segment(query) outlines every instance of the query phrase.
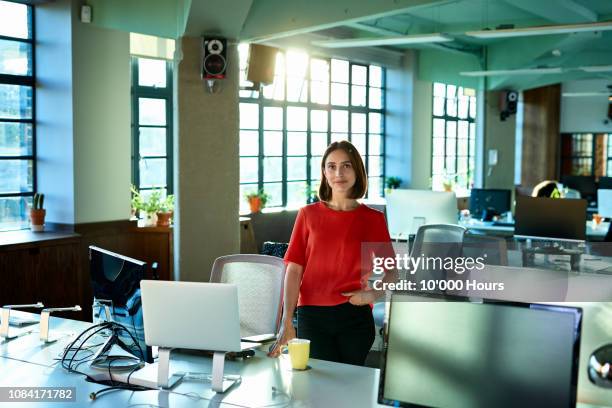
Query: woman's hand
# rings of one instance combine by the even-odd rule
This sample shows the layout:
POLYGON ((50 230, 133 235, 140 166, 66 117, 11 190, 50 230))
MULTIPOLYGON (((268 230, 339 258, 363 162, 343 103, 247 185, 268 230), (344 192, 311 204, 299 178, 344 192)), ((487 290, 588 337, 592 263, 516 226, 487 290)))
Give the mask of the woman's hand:
POLYGON ((288 341, 296 337, 296 332, 294 327, 292 323, 284 324, 278 334, 276 343, 274 343, 271 349, 268 354, 269 357, 277 357, 280 355, 282 346, 287 345, 288 341))
POLYGON ((371 290, 365 290, 360 290, 348 292, 342 292, 342 295, 349 297, 349 303, 359 306, 373 303, 380 295, 379 291, 371 290))

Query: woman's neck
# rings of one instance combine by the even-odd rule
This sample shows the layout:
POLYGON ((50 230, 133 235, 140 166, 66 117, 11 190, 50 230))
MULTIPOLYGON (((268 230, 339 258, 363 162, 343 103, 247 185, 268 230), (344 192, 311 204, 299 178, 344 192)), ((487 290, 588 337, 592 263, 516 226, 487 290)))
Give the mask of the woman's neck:
POLYGON ((344 211, 348 211, 354 209, 359 206, 359 204, 356 199, 352 199, 352 198, 332 196, 332 198, 326 203, 329 207, 335 210, 344 211))

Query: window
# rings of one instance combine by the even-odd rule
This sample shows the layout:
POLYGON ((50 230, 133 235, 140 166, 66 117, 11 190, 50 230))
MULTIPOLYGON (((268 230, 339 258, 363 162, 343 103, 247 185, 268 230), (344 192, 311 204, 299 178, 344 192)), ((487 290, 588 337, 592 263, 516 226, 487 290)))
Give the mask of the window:
POLYGON ((594 176, 598 177, 605 176, 612 177, 612 137, 606 133, 572 133, 572 134, 561 134, 561 175, 586 176, 594 176))
POLYGON ((33 11, 31 6, 0 0, 0 230, 27 228, 28 223, 27 208, 36 189, 35 136, 35 97, 33 11))
MULTIPOLYGON (((277 54, 274 84, 263 87, 262 91, 240 90, 240 212, 249 212, 244 196, 248 192, 263 190, 271 196, 267 207, 299 207, 306 203, 308 190, 317 190, 320 182, 320 162, 326 148, 332 141, 349 140, 354 144, 364 159, 369 179, 368 197, 379 197, 383 193, 384 159, 384 69, 378 66, 362 64, 336 59, 317 58, 300 51, 291 50, 277 54)), ((249 45, 241 44, 239 48, 241 75, 241 88, 252 85, 245 80, 249 45)))
POLYGON ((455 184, 458 189, 469 189, 473 186, 475 163, 475 143, 476 133, 475 129, 476 103, 475 90, 441 83, 433 83, 432 160, 432 190, 443 190, 446 186, 455 184))
POLYGON ((132 62, 132 144, 132 182, 145 198, 152 189, 162 189, 164 195, 173 193, 172 177, 172 70, 171 62, 165 60, 133 57, 132 62))

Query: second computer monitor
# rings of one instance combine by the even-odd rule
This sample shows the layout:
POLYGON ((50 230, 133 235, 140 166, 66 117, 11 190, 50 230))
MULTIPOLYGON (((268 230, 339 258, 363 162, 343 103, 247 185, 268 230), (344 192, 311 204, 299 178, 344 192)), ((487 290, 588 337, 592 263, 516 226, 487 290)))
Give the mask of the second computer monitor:
POLYGON ((598 189, 598 197, 597 201, 598 205, 598 214, 603 217, 610 218, 612 217, 612 189, 598 189))
POLYGON ((585 240, 586 234, 586 215, 587 201, 583 199, 561 199, 537 197, 517 197, 515 212, 515 236, 539 238, 578 240, 585 240))
POLYGON ((594 176, 581 176, 567 175, 561 177, 561 183, 566 187, 576 190, 580 192, 582 198, 592 201, 596 199, 596 193, 597 187, 594 176))
POLYGON ((501 214, 510 210, 511 200, 511 191, 504 189, 484 189, 472 188, 470 196, 470 212, 473 217, 478 218, 484 218, 489 214, 493 215, 493 213, 501 214))
POLYGON ((406 238, 411 234, 415 234, 419 227, 426 224, 456 224, 458 211, 456 197, 453 192, 441 192, 426 190, 396 189, 388 193, 386 197, 387 204, 386 209, 389 229, 391 236, 395 238, 400 237, 406 238))

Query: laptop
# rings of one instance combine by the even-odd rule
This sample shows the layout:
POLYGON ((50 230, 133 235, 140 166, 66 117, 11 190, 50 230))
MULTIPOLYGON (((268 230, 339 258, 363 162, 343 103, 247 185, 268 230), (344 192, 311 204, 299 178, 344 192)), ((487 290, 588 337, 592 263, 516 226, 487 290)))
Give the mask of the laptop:
POLYGON ((140 282, 142 299, 145 339, 146 345, 163 347, 228 352, 239 352, 254 349, 262 344, 255 342, 241 342, 237 286, 233 284, 221 283, 186 282, 143 280, 140 282))

